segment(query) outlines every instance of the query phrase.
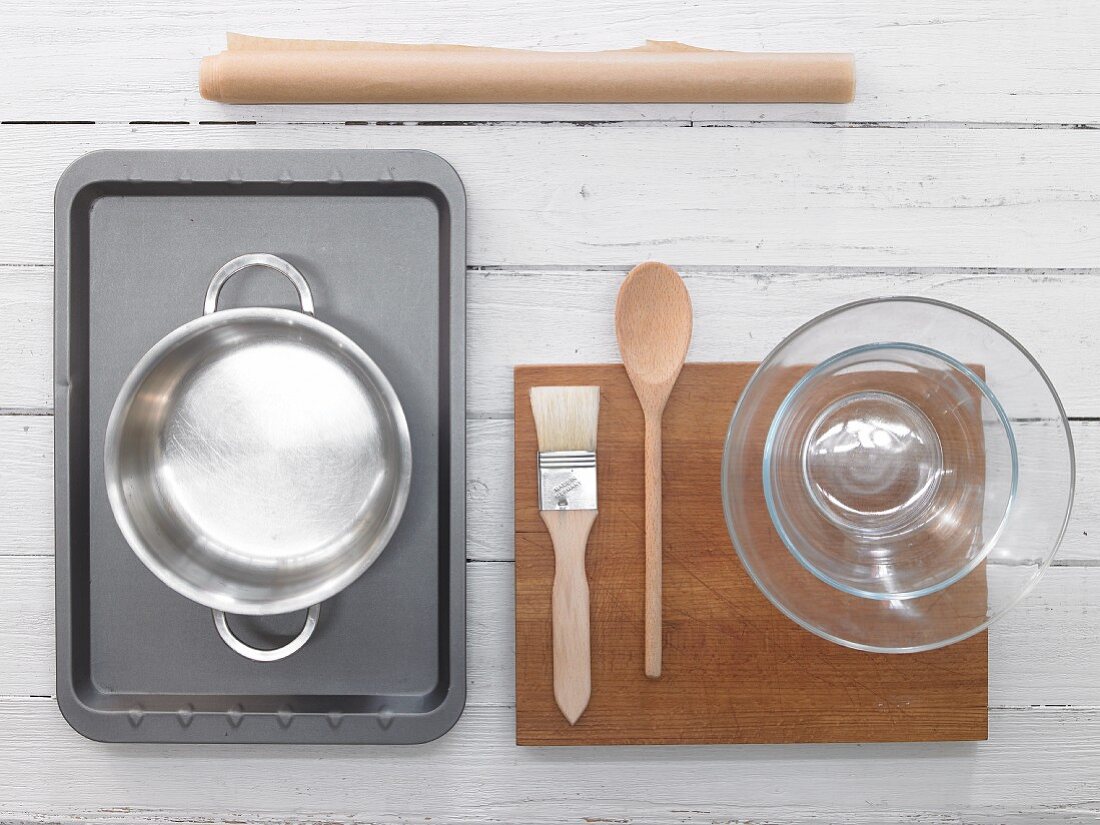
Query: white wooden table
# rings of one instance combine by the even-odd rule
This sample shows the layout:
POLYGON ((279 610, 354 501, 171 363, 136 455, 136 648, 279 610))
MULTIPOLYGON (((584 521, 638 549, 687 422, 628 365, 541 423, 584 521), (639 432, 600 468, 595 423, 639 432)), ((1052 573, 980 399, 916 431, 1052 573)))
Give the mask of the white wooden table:
POLYGON ((710 0, 467 0, 463 2, 302 0, 5 0, 0 6, 0 516, 0 820, 120 822, 714 822, 985 823, 1096 822, 1100 816, 1100 340, 1100 48, 1100 6, 1090 0, 710 0), (115 746, 85 741, 65 724, 54 702, 52 563, 52 188, 65 165, 87 150, 107 148, 423 147, 448 157, 463 177, 469 195, 468 476, 469 704, 455 731, 429 745, 398 748, 115 746), (908 292, 962 303, 1015 333, 1047 368, 1072 417, 1079 462, 1077 507, 1060 555, 1036 593, 990 633, 990 737, 988 743, 684 748, 520 749, 513 745, 513 697, 510 367, 520 362, 601 361, 616 357, 610 312, 618 285, 630 265, 656 257, 682 269, 697 311, 691 359, 752 359, 764 355, 784 333, 826 308, 859 297, 908 292), (326 36, 570 49, 633 45, 646 37, 753 50, 851 50, 857 54, 858 100, 850 106, 643 105, 228 107, 197 97, 198 57, 219 49, 225 29, 281 36, 326 36))

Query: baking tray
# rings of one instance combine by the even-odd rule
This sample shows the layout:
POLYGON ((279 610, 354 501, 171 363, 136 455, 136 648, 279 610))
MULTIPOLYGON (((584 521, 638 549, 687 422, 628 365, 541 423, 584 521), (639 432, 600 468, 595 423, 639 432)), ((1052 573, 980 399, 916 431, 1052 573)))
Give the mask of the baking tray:
MULTIPOLYGON (((104 741, 267 743, 414 743, 435 739, 454 725, 465 703, 464 436, 465 199, 461 181, 446 161, 426 151, 97 151, 74 162, 58 182, 55 203, 55 455, 57 695, 61 712, 86 737, 104 741), (282 661, 258 663, 234 654, 217 637, 209 609, 185 599, 154 578, 127 546, 109 508, 103 476, 103 443, 108 414, 125 377, 142 354, 168 332, 201 314, 204 293, 214 272, 229 259, 254 251, 284 256, 303 271, 314 293, 318 318, 347 333, 377 362, 392 382, 408 416, 414 459, 409 503, 397 532, 380 558, 357 582, 323 605, 317 633, 302 650, 282 661)), ((220 306, 297 306, 293 288, 276 274, 255 270, 227 284, 220 306)), ((277 617, 237 617, 233 627, 246 641, 266 647, 300 628, 304 613, 277 617)))

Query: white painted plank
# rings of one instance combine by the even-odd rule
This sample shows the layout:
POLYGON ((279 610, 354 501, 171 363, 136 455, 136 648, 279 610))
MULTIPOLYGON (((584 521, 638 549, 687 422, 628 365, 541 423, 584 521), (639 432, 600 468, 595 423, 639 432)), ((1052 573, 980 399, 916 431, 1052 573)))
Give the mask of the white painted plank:
MULTIPOLYGON (((0 555, 52 555, 53 549, 52 418, 45 416, 0 416, 0 500, 13 505, 0 508, 0 555)), ((513 559, 513 429, 511 420, 467 420, 467 556, 470 560, 505 561, 513 559)), ((1076 504, 1056 563, 1067 565, 1100 561, 1100 422, 1074 422, 1072 428, 1078 456, 1078 481, 1076 504)))
POLYGON ((572 126, 392 127, 305 125, 134 127, 133 126, 4 126, 0 171, 6 186, 0 200, 0 264, 46 264, 52 259, 52 189, 67 163, 96 148, 223 149, 412 147, 436 151, 452 162, 464 181, 469 199, 468 262, 476 266, 626 266, 654 256, 680 266, 783 266, 1092 267, 1100 257, 1100 201, 1094 185, 1100 166, 1100 130, 725 128, 583 128, 572 126))
POLYGON ((0 417, 0 555, 13 554, 19 555, 53 553, 53 419, 49 416, 18 415, 0 417))
MULTIPOLYGON (((1092 608, 1100 599, 1100 568, 1051 568, 1033 593, 991 629, 989 655, 989 701, 992 707, 1019 707, 1037 705, 1100 706, 1100 659, 1087 653, 1100 635, 1100 612, 1092 608)), ((53 569, 50 557, 0 557, 0 696, 50 696, 54 695, 53 598, 53 569)), ((513 705, 515 700, 513 564, 473 562, 467 565, 468 625, 468 702, 469 706, 513 705)))
POLYGON ((0 557, 0 696, 55 696, 54 642, 54 583, 52 558, 40 556, 0 557))
MULTIPOLYGON (((903 270, 856 272, 845 270, 748 268, 732 270, 712 270, 681 268, 693 300, 695 325, 689 361, 760 360, 791 331, 820 313, 855 299, 906 294, 937 298, 977 311, 1017 337, 1045 368, 1072 417, 1100 417, 1100 382, 1096 381, 1094 353, 1100 349, 1100 328, 1094 320, 1100 291, 1100 270, 1064 271, 967 271, 903 270)), ((614 300, 626 269, 610 271, 471 271, 468 276, 468 412, 475 417, 510 416, 512 408, 512 369, 516 364, 610 362, 619 360, 613 328, 614 300)), ((52 275, 49 267, 0 268, 0 400, 0 409, 37 410, 52 407, 52 275)))
POLYGON ((1 119, 180 120, 586 120, 621 119, 1089 122, 1100 120, 1100 90, 1094 80, 1100 64, 1092 38, 1100 24, 1097 4, 1068 0, 1029 4, 1013 0, 932 0, 917 4, 894 0, 810 0, 762 5, 752 0, 686 4, 672 0, 562 0, 558 2, 474 0, 460 4, 389 2, 363 6, 332 0, 313 0, 306 15, 294 0, 243 0, 229 5, 211 0, 136 3, 125 0, 97 2, 94 15, 81 1, 8 0, 0 33, 0 72, 10 84, 0 107, 1 119), (849 106, 741 106, 683 105, 669 106, 224 106, 201 100, 197 92, 198 58, 222 48, 226 29, 277 36, 366 38, 404 42, 464 42, 486 45, 574 50, 638 45, 644 38, 677 39, 712 48, 785 51, 852 51, 857 54, 857 100, 849 106))
POLYGON ((53 298, 52 269, 40 267, 16 267, 2 266, 0 270, 0 409, 9 406, 33 410, 52 409, 53 298))
MULTIPOLYGON (((903 271, 857 273, 819 269, 798 271, 770 270, 706 271, 681 267, 693 303, 694 327, 688 361, 754 361, 765 357, 785 336, 820 313, 857 299, 912 294, 952 302, 981 314, 1015 336, 1044 367, 1072 417, 1100 416, 1100 381, 1096 380, 1095 353, 1100 347, 1100 328, 1094 318, 1100 291, 1100 272, 1012 271, 975 272, 903 271)), ((555 272, 475 272, 468 279, 468 410, 475 415, 505 415, 511 412, 513 391, 512 369, 516 364, 617 362, 619 357, 613 322, 615 299, 625 272, 555 272)))
POLYGON ((123 822, 264 822, 271 821, 500 823, 603 822, 628 823, 908 823, 924 821, 967 823, 1095 823, 1100 712, 1083 709, 1008 709, 991 712, 989 742, 870 745, 535 749, 514 747, 511 708, 469 708, 453 732, 428 745, 393 748, 365 747, 119 746, 88 742, 68 728, 50 699, 0 700, 0 817, 85 818, 123 822))
POLYGON ((471 562, 466 565, 467 585, 467 622, 466 639, 467 661, 467 706, 515 705, 515 633, 514 564, 471 562))
POLYGON ((503 561, 514 559, 514 471, 513 424, 510 419, 468 420, 466 429, 467 457, 466 501, 467 505, 467 557, 471 559, 503 561))

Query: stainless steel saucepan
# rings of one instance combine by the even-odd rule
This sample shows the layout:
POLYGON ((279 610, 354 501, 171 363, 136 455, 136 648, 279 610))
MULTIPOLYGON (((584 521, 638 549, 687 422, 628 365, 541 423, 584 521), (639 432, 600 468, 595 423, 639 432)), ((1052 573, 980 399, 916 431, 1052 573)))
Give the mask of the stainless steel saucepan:
POLYGON ((213 610, 216 629, 229 647, 258 662, 282 659, 304 646, 317 626, 320 603, 354 582, 378 557, 398 526, 408 497, 412 457, 407 423, 396 393, 376 363, 349 337, 315 317, 311 291, 299 270, 274 255, 250 254, 231 260, 216 273, 207 290, 203 315, 174 330, 150 349, 125 380, 108 421, 105 448, 105 477, 111 507, 122 532, 134 552, 160 580, 183 595, 213 610), (248 267, 266 267, 284 274, 297 289, 302 311, 265 307, 217 310, 218 295, 228 278, 248 267), (224 614, 269 615, 309 608, 305 625, 293 641, 272 651, 251 647, 232 634, 224 614))

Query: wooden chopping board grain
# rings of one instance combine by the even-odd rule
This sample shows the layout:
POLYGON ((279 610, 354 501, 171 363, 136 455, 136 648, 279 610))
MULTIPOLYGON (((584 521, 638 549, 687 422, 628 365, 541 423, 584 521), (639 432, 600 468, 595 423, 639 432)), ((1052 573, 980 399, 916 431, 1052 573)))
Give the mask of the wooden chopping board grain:
MULTIPOLYGON (((756 364, 686 364, 667 407, 664 428, 664 667, 661 679, 646 679, 643 664, 644 536, 643 423, 641 411, 622 365, 540 366, 515 368, 516 739, 520 745, 681 744, 981 740, 987 737, 987 641, 984 633, 943 649, 919 654, 870 654, 838 646, 809 633, 781 614, 755 587, 737 559, 722 516, 720 469, 726 430, 738 398, 756 364), (591 594, 592 697, 584 716, 571 728, 554 703, 552 678, 550 600, 554 561, 549 537, 537 511, 535 458, 537 446, 528 394, 532 385, 601 385, 602 391, 597 455, 600 512, 588 545, 587 568, 591 594)), ((985 599, 984 586, 973 597, 985 599)))

